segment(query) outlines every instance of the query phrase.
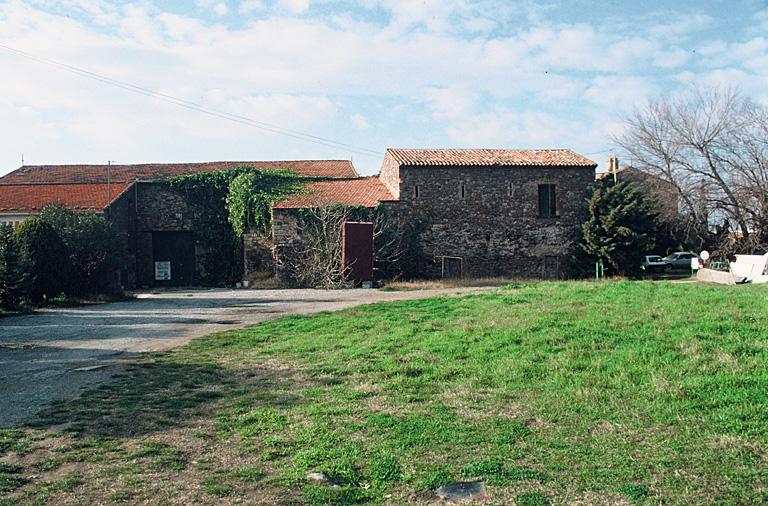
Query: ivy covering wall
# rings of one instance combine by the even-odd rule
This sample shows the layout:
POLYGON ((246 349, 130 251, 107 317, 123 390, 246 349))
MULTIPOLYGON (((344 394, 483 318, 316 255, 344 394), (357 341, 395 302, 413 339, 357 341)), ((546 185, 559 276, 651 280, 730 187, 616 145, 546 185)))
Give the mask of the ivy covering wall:
POLYGON ((241 279, 243 268, 242 233, 253 230, 267 234, 271 227, 271 207, 273 203, 291 194, 301 192, 303 187, 308 181, 317 179, 300 176, 289 170, 259 169, 253 166, 242 166, 233 169, 174 177, 164 180, 184 197, 193 210, 193 232, 196 244, 202 254, 198 260, 197 283, 208 285, 233 284, 241 279))

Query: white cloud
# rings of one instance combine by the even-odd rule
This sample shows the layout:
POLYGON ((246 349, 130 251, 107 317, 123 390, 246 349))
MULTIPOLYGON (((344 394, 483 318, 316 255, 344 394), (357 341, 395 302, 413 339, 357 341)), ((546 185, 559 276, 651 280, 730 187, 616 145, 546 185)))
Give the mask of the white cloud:
POLYGON ((424 92, 424 96, 430 104, 433 118, 440 120, 445 119, 452 119, 465 117, 473 113, 475 108, 475 101, 473 96, 465 89, 454 87, 449 88, 429 88, 424 92))
MULTIPOLYGON (((109 3, 102 0, 59 0, 58 2, 54 2, 58 8, 66 10, 71 10, 75 12, 79 12, 88 16, 92 19, 94 23, 102 25, 113 23, 118 15, 115 7, 109 3)), ((39 0, 32 2, 44 5, 50 3, 45 0, 39 0)))
POLYGON ((628 75, 630 76, 598 76, 593 80, 591 86, 584 92, 584 97, 591 102, 618 112, 629 112, 636 105, 657 93, 656 87, 646 78, 628 75))
POLYGON ((226 15, 229 11, 228 5, 224 2, 219 1, 215 0, 195 0, 195 3, 198 9, 205 11, 209 10, 213 12, 216 16, 222 16, 226 15))
POLYGON ((691 53, 678 47, 669 47, 671 48, 659 49, 655 54, 654 63, 661 68, 670 69, 681 66, 689 60, 691 53))
POLYGON ((250 13, 264 9, 264 4, 262 0, 243 0, 239 6, 239 12, 245 14, 250 14, 250 13))
POLYGON ((214 13, 219 16, 223 16, 227 14, 229 12, 229 8, 228 7, 224 2, 221 2, 216 4, 213 8, 214 13))
POLYGON ((308 10, 310 6, 310 0, 278 0, 278 5, 287 10, 296 14, 300 14, 308 10))
POLYGON ((352 124, 355 128, 364 130, 370 128, 370 125, 364 115, 358 113, 351 115, 350 120, 352 124))
POLYGON ((573 146, 577 143, 577 138, 585 135, 578 119, 565 119, 547 112, 531 111, 516 112, 505 108, 500 108, 474 115, 448 127, 448 135, 453 142, 461 146, 531 148, 553 148, 573 146))
MULTIPOLYGON (((757 98, 764 97, 768 71, 768 41, 763 35, 697 40, 695 55, 682 40, 716 21, 697 16, 668 33, 664 24, 629 31, 596 24, 547 22, 546 13, 525 3, 490 2, 504 11, 494 11, 469 0, 444 1, 366 0, 373 13, 384 9, 388 16, 373 20, 357 12, 337 10, 314 17, 309 0, 245 1, 197 0, 198 11, 185 14, 164 12, 150 0, 115 4, 92 0, 72 0, 69 8, 79 10, 80 16, 56 15, 23 1, 0 2, 0 41, 39 56, 54 59, 210 107, 366 147, 422 143, 492 144, 518 146, 577 146, 607 141, 605 128, 626 106, 693 78, 718 83, 738 83, 757 98), (233 27, 214 15, 219 5, 243 13, 260 12, 233 27), (504 15, 536 20, 516 30, 505 25, 504 15), (89 23, 97 17, 110 25, 89 23)), ((306 144, 203 115, 0 53, 0 69, 14 69, 0 79, 0 115, 15 131, 0 138, 0 152, 15 162, 17 149, 48 153, 50 162, 81 161, 83 156, 114 159, 128 151, 137 159, 185 156, 244 156, 254 150, 284 159, 290 155, 348 157, 350 153, 306 144)))
POLYGON ((711 26, 715 23, 715 17, 702 13, 695 14, 685 13, 669 13, 665 12, 660 14, 664 16, 667 20, 656 24, 651 25, 647 31, 651 38, 678 41, 688 37, 693 33, 703 30, 711 26))

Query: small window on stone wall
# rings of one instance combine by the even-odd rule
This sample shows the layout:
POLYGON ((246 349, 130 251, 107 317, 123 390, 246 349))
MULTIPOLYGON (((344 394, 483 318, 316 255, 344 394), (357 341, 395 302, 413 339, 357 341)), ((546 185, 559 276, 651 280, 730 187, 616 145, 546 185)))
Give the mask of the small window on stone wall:
POLYGON ((509 181, 507 191, 509 197, 513 197, 515 189, 513 183, 509 181))
POLYGON ((538 189, 539 217, 542 218, 552 218, 557 217, 556 200, 556 185, 552 184, 539 184, 538 189))
POLYGON ((419 198, 420 190, 420 189, 419 185, 415 185, 414 188, 414 198, 419 198))
POLYGON ((465 190, 465 186, 466 185, 462 184, 460 186, 460 198, 463 199, 465 198, 465 194, 466 194, 465 190))

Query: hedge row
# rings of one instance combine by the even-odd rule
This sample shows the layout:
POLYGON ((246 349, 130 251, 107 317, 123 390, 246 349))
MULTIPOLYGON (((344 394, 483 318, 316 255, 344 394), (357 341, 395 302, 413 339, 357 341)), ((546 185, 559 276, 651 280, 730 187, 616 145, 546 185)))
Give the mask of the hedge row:
POLYGON ((118 238, 107 221, 101 216, 94 213, 73 212, 58 204, 50 204, 43 209, 39 215, 28 219, 15 229, 4 224, 0 230, 0 305, 6 309, 14 309, 20 305, 30 303, 38 305, 58 296, 79 297, 101 294, 113 294, 120 289, 116 273, 123 254, 118 238))

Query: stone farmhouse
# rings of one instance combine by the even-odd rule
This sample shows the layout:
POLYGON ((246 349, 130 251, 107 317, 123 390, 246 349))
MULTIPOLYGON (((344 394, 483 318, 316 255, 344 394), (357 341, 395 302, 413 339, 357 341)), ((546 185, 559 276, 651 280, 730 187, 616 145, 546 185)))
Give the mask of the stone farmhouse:
POLYGON ((337 178, 352 179, 359 177, 349 160, 300 160, 296 161, 250 161, 125 165, 78 165, 24 166, 0 178, 0 222, 15 224, 39 212, 47 203, 58 202, 72 209, 101 213, 108 219, 123 238, 128 259, 120 271, 120 282, 127 288, 163 285, 194 285, 204 252, 195 242, 193 235, 194 217, 191 205, 181 195, 159 179, 175 176, 231 169, 244 165, 275 169, 289 169, 303 176, 331 179, 337 178), (155 262, 169 262, 172 280, 157 279, 155 262))
MULTIPOLYGON (((296 239, 296 210, 327 205, 340 205, 366 208, 387 207, 403 221, 416 220, 423 225, 418 231, 420 276, 428 277, 453 276, 516 276, 528 278, 558 278, 562 273, 564 262, 585 218, 585 202, 589 187, 594 180, 596 163, 569 150, 435 149, 387 149, 378 177, 359 177, 350 160, 246 161, 175 164, 23 166, 0 179, 0 222, 16 223, 39 212, 43 206, 55 200, 72 209, 103 213, 123 237, 129 256, 121 272, 121 282, 125 287, 194 284, 202 252, 193 239, 194 216, 191 204, 159 178, 228 169, 243 165, 289 169, 300 175, 321 178, 307 185, 305 191, 273 204, 272 254, 296 239), (173 279, 157 279, 157 262, 168 262, 173 279)), ((264 256, 259 245, 253 244, 245 237, 246 269, 250 257, 264 256)))

